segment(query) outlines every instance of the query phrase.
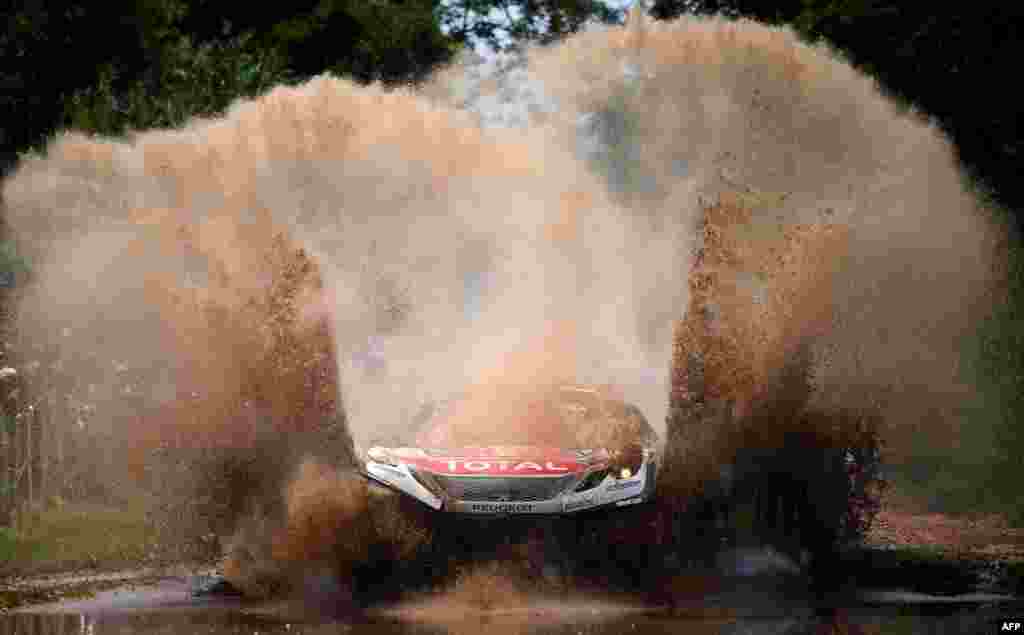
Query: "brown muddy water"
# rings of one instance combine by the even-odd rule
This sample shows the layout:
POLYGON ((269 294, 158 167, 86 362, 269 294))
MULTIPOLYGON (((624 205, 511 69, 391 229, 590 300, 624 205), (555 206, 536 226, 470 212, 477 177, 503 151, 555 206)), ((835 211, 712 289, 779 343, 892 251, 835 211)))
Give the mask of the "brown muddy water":
POLYGON ((996 633, 1003 620, 1019 619, 1024 613, 1024 602, 1007 602, 1005 597, 979 595, 928 599, 896 592, 817 605, 772 601, 771 594, 744 597, 742 592, 727 600, 711 598, 703 604, 671 609, 633 606, 609 600, 600 601, 539 599, 534 605, 520 609, 491 611, 442 609, 422 603, 328 619, 286 607, 231 600, 195 601, 171 584, 164 588, 125 593, 121 600, 99 596, 93 600, 35 608, 33 612, 0 617, 0 635, 92 635, 158 633, 167 634, 312 634, 344 633, 353 635, 408 634, 472 634, 510 635, 541 634, 588 635, 686 633, 802 634, 807 633, 996 633))
POLYGON ((546 587, 541 579, 531 587, 516 586, 493 568, 472 578, 475 587, 491 583, 497 590, 483 603, 480 595, 459 585, 438 587, 409 594, 398 600, 356 606, 334 587, 320 583, 317 593, 306 593, 289 600, 260 601, 233 596, 193 595, 207 577, 183 576, 98 592, 90 597, 25 607, 0 618, 0 635, 84 635, 154 633, 265 634, 470 634, 511 635, 542 634, 589 635, 679 633, 793 634, 976 633, 994 632, 1004 621, 1024 617, 1024 597, 978 591, 939 595, 892 588, 858 586, 830 592, 814 591, 803 578, 782 570, 764 568, 759 574, 709 570, 650 581, 666 592, 654 598, 640 589, 605 590, 579 587, 546 587))

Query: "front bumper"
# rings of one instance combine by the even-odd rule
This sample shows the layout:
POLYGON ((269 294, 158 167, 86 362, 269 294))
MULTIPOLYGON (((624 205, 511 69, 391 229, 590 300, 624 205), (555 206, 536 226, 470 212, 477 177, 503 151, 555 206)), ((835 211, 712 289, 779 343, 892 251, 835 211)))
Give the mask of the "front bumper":
POLYGON ((581 492, 564 493, 552 499, 537 501, 514 500, 502 501, 476 501, 460 500, 436 494, 425 487, 413 475, 407 465, 396 466, 380 464, 369 461, 362 472, 365 477, 378 484, 402 494, 412 497, 436 511, 456 514, 494 516, 527 515, 565 515, 606 508, 625 507, 649 501, 653 498, 656 480, 656 463, 647 460, 636 475, 629 479, 611 479, 592 489, 581 492))

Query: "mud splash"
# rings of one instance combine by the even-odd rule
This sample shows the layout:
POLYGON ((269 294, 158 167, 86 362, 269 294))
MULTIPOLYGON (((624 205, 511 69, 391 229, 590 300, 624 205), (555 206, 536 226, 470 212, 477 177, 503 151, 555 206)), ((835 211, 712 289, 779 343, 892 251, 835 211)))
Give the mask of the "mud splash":
MULTIPOLYGON (((910 452, 917 430, 905 422, 931 418, 942 434, 958 434, 952 408, 971 389, 959 375, 960 344, 991 305, 999 229, 964 184, 950 143, 921 116, 899 110, 866 78, 823 48, 806 46, 790 32, 741 21, 688 18, 658 25, 634 18, 627 28, 597 28, 498 68, 466 58, 414 91, 366 87, 327 76, 234 104, 223 117, 114 140, 62 133, 42 156, 26 159, 3 185, 4 212, 22 252, 33 262, 38 279, 20 308, 18 329, 29 347, 57 346, 82 378, 108 437, 158 444, 246 446, 308 430, 342 409, 356 444, 401 431, 424 400, 443 399, 475 385, 490 422, 505 420, 491 397, 567 378, 616 385, 665 433, 674 327, 690 305, 695 253, 707 241, 700 224, 711 208, 745 210, 726 221, 721 235, 732 241, 731 286, 704 306, 734 333, 733 376, 753 394, 813 334, 813 399, 832 408, 859 407, 868 395, 881 400, 893 452, 910 452), (117 375, 113 360, 140 375, 131 402, 112 392, 117 375), (842 237, 806 249, 784 239, 802 231, 842 237)), ((275 526, 304 519, 310 550, 332 542, 316 536, 359 514, 363 493, 338 498, 343 514, 315 521, 299 488, 275 526)), ((308 466, 297 482, 314 484, 318 505, 349 490, 308 466)), ((261 487, 276 497, 283 483, 272 479, 261 487)))

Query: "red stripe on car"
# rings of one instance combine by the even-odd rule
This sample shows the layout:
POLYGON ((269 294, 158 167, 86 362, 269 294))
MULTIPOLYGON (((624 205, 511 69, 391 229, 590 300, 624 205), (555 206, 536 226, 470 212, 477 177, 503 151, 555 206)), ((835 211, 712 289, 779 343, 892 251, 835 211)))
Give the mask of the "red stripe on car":
POLYGON ((553 461, 543 457, 526 460, 522 459, 447 457, 402 459, 409 464, 436 473, 448 475, 479 475, 488 476, 492 475, 511 476, 553 476, 577 473, 586 470, 589 465, 571 460, 558 459, 553 461))

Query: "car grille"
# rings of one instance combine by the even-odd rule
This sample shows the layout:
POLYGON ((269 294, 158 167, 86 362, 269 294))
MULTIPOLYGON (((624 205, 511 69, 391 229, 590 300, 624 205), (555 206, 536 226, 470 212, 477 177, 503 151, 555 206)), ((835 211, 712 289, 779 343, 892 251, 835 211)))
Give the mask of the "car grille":
POLYGON ((472 477, 444 476, 434 474, 433 478, 452 499, 470 501, 542 501, 554 498, 574 484, 579 477, 573 475, 550 477, 472 477))

